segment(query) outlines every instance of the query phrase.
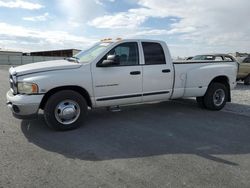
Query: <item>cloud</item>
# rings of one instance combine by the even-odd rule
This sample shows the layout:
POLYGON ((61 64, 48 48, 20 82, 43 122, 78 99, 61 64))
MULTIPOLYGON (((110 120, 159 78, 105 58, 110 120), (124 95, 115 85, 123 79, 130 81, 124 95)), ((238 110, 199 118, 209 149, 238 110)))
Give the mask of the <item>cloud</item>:
POLYGON ((30 1, 20 0, 12 1, 0 0, 0 7, 13 8, 18 8, 31 10, 35 10, 43 8, 44 6, 40 4, 36 3, 28 2, 30 1))
POLYGON ((96 4, 103 5, 101 6, 105 5, 106 2, 115 2, 115 0, 95 0, 96 4))
POLYGON ((22 19, 26 21, 33 21, 34 22, 45 21, 50 17, 49 14, 50 13, 44 13, 43 15, 30 17, 23 17, 22 19))
POLYGON ((195 28, 191 27, 185 27, 187 28, 183 28, 179 29, 177 28, 169 30, 165 29, 146 29, 142 31, 139 31, 131 33, 129 36, 135 38, 133 37, 144 36, 160 36, 164 35, 179 34, 189 33, 190 32, 195 31, 195 28))
POLYGON ((69 25, 74 28, 77 28, 81 26, 81 23, 78 22, 70 19, 68 22, 68 26, 69 25))
POLYGON ((105 10, 103 6, 99 3, 103 1, 83 0, 57 0, 57 3, 60 10, 62 14, 66 16, 67 22, 77 23, 81 25, 84 25, 87 21, 96 18, 94 17, 103 16, 101 15, 105 14, 105 10))
POLYGON ((84 48, 92 44, 97 40, 89 37, 87 38, 70 34, 68 32, 62 31, 57 31, 53 30, 43 31, 27 28, 20 26, 12 25, 5 23, 1 23, 0 21, 0 44, 6 44, 6 41, 7 42, 13 46, 14 44, 19 46, 19 48, 23 48, 31 50, 45 48, 43 49, 60 48, 71 48, 75 47, 80 48, 84 48))
POLYGON ((128 28, 136 28, 142 24, 146 19, 146 17, 145 16, 137 15, 137 14, 132 12, 132 11, 127 12, 129 13, 121 12, 123 13, 118 13, 114 15, 108 15, 96 18, 88 23, 91 26, 93 26, 97 28, 107 28, 111 29, 128 28))
POLYGON ((137 3, 138 8, 130 9, 125 12, 120 12, 98 17, 88 22, 90 26, 98 28, 115 29, 126 36, 134 36, 138 37, 143 36, 156 36, 160 39, 166 38, 166 36, 174 36, 176 43, 187 43, 192 44, 193 47, 198 49, 203 48, 225 51, 231 51, 239 49, 248 50, 250 51, 250 25, 246 22, 250 15, 249 9, 250 5, 250 1, 246 0, 236 1, 218 0, 214 3, 206 1, 196 0, 138 0, 137 3), (159 20, 163 18, 171 19, 167 26, 166 24, 166 29, 146 28, 142 25, 150 18, 159 18, 159 20), (172 20, 173 17, 178 19, 172 20))
POLYGON ((121 12, 115 13, 111 15, 106 15, 99 17, 96 18, 88 22, 89 25, 98 28, 109 28, 113 29, 113 28, 117 29, 124 28, 137 28, 145 22, 148 18, 153 17, 161 17, 163 16, 156 14, 158 13, 154 13, 154 10, 147 8, 139 8, 135 9, 130 9, 126 12, 121 12))
MULTIPOLYGON (((43 32, 36 29, 15 26, 4 23, 0 23, 0 44, 21 45, 30 48, 45 48, 69 46, 74 47, 78 45, 84 46, 94 40, 90 36, 96 36, 96 38, 108 37, 139 38, 150 38, 164 40, 169 44, 170 48, 174 55, 193 55, 201 53, 216 52, 250 51, 250 26, 247 21, 250 16, 249 8, 250 4, 249 0, 232 1, 224 0, 209 1, 195 0, 126 0, 130 7, 135 7, 122 12, 117 12, 117 10, 118 0, 114 7, 109 4, 115 0, 56 0, 55 13, 56 18, 53 22, 48 24, 48 31, 43 32), (70 33, 84 33, 87 37, 77 36, 70 33), (112 13, 107 12, 110 9, 112 13), (165 26, 160 24, 164 22, 165 26)), ((43 5, 35 3, 30 0, 0 0, 0 7, 19 8, 23 8, 33 10, 42 8, 43 5)), ((31 21, 43 21, 51 17, 44 14, 32 17, 25 17, 24 20, 31 21)), ((126 6, 118 8, 124 10, 126 6)))
POLYGON ((245 39, 249 39, 250 29, 250 25, 241 20, 244 20, 250 17, 249 6, 250 8, 250 1, 246 0, 241 0, 240 3, 235 1, 229 3, 228 1, 224 0, 217 0, 216 3, 209 3, 205 1, 189 0, 178 0, 174 1, 166 0, 158 0, 156 4, 154 0, 139 0, 139 5, 146 7, 156 13, 155 15, 149 14, 146 16, 157 17, 169 17, 171 16, 180 18, 180 21, 176 22, 170 26, 171 28, 170 34, 174 34, 182 32, 184 33, 181 39, 187 39, 192 40, 196 42, 204 42, 211 45, 212 44, 216 45, 219 41, 221 45, 222 44, 228 44, 230 40, 234 40, 239 42, 245 39))

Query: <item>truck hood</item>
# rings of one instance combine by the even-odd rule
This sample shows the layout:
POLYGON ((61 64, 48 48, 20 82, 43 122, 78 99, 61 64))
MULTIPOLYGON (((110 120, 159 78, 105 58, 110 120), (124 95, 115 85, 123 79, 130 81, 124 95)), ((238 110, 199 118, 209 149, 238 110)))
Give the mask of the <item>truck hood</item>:
POLYGON ((57 60, 53 61, 49 61, 34 63, 29 64, 20 66, 14 68, 14 71, 18 77, 19 76, 29 74, 37 73, 47 71, 62 70, 69 69, 73 69, 81 67, 82 64, 74 62, 72 62, 65 60, 57 60))

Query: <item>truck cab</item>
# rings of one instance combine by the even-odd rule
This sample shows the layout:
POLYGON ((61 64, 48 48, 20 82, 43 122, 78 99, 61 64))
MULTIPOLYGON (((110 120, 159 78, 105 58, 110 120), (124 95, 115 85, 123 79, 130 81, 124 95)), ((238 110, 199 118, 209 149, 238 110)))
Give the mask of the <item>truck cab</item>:
POLYGON ((159 41, 130 40, 126 41, 121 41, 113 46, 111 48, 101 59, 96 62, 91 64, 92 71, 92 75, 95 97, 95 102, 97 107, 100 107, 114 105, 120 105, 132 103, 139 103, 170 98, 173 86, 173 65, 166 44, 159 41))

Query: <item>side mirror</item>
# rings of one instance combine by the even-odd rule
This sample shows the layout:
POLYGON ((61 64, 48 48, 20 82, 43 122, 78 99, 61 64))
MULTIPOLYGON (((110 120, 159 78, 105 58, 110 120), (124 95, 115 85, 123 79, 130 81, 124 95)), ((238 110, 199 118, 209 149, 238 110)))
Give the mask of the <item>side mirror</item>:
POLYGON ((118 65, 120 64, 119 56, 115 55, 108 55, 107 60, 105 60, 98 66, 101 67, 106 67, 118 65))

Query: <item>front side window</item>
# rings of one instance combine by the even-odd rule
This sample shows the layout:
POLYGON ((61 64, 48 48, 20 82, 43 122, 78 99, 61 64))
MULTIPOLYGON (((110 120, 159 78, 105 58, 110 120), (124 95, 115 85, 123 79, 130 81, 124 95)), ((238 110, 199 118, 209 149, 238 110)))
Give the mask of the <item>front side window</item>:
POLYGON ((108 58, 108 56, 113 55, 115 55, 118 60, 119 64, 114 66, 130 66, 139 65, 139 55, 138 46, 137 42, 126 42, 128 43, 123 43, 115 47, 104 56, 100 62, 100 63, 104 60, 108 58))
POLYGON ((147 42, 143 42, 142 44, 143 48, 145 61, 145 65, 153 65, 162 64, 166 64, 165 55, 162 46, 158 43, 147 42))

